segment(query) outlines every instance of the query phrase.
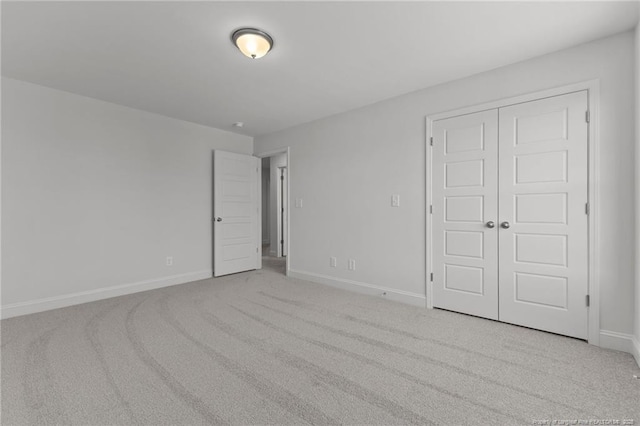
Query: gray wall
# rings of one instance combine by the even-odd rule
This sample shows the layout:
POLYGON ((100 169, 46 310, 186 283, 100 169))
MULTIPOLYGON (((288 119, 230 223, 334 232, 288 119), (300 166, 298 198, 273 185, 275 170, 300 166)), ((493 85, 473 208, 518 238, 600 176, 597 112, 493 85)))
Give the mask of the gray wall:
POLYGON ((160 286, 190 281, 212 275, 212 150, 219 149, 242 153, 252 153, 253 139, 246 137, 20 81, 2 78, 2 293, 3 315, 23 313, 160 286), (173 256, 173 266, 166 266, 166 256, 173 256))
POLYGON ((291 199, 304 198, 303 209, 291 208, 291 268, 294 274, 337 285, 388 289, 387 295, 398 299, 418 301, 425 296, 425 117, 432 114, 593 79, 601 79, 600 112, 599 203, 601 311, 601 329, 631 335, 634 329, 634 232, 634 157, 634 90, 634 33, 627 32, 618 35, 420 91, 255 139, 255 152, 264 152, 285 146, 291 146, 291 199), (395 209, 390 206, 391 194, 401 194, 401 206, 395 209), (338 257, 338 268, 329 268, 329 255, 338 257), (356 259, 356 271, 347 270, 347 258, 356 259))

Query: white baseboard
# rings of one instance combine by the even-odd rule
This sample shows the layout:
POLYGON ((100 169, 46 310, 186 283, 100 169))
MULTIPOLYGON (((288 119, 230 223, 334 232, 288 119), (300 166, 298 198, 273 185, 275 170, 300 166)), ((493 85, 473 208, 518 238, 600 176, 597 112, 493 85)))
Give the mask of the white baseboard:
POLYGON ((632 354, 634 357, 639 367, 640 367, 640 341, 636 336, 632 336, 632 354))
POLYGON ((409 292, 351 280, 323 275, 309 272, 293 270, 289 270, 288 276, 338 288, 358 293, 382 297, 399 302, 415 306, 425 307, 426 300, 425 295, 409 292))
POLYGON ((613 349, 625 352, 632 354, 640 368, 640 342, 634 335, 609 331, 605 330, 600 330, 600 346, 604 348, 613 349))
POLYGON ((600 330, 600 339, 599 346, 603 348, 612 349, 629 353, 633 353, 633 335, 611 331, 605 330, 600 330))
POLYGON ((210 278, 212 277, 212 270, 204 270, 202 271, 192 272, 149 280, 86 291, 59 296, 45 298, 5 305, 1 307, 0 318, 4 319, 29 314, 105 299, 140 292, 210 278))

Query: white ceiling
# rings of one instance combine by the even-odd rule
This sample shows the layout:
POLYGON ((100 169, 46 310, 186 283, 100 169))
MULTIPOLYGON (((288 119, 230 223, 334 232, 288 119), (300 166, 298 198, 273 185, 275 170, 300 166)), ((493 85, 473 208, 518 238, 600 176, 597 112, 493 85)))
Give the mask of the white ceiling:
POLYGON ((2 75, 251 136, 268 133, 389 98, 631 29, 638 20, 638 2, 308 2, 2 2, 2 75), (232 30, 249 25, 266 30, 276 39, 273 51, 263 59, 251 60, 241 55, 229 41, 232 30), (241 130, 230 126, 238 120, 246 124, 241 130))

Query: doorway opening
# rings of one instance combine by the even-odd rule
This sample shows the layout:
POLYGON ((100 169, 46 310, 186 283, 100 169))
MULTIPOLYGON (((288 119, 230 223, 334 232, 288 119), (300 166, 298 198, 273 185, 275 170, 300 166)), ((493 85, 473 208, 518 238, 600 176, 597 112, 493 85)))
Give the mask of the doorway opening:
POLYGON ((288 269, 289 241, 289 223, 288 219, 289 213, 288 204, 289 198, 288 165, 288 151, 269 153, 261 157, 262 165, 261 188, 262 197, 261 202, 262 220, 262 264, 264 269, 269 269, 285 275, 288 269))

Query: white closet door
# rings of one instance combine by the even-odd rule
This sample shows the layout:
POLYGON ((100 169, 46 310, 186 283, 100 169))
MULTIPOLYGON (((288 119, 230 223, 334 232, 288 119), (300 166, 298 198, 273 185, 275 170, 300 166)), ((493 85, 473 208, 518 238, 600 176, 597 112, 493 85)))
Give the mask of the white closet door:
POLYGON ((432 160, 433 188, 433 293, 434 306, 455 311, 493 319, 498 319, 497 224, 494 228, 487 227, 488 222, 497 222, 497 139, 498 135, 497 120, 497 109, 435 121, 432 128, 433 140, 432 160))
POLYGON ((588 292, 588 219, 585 210, 588 199, 587 178, 588 127, 585 117, 587 109, 587 92, 583 91, 520 104, 499 109, 499 222, 499 320, 579 338, 587 338, 587 317, 586 296, 588 292))

